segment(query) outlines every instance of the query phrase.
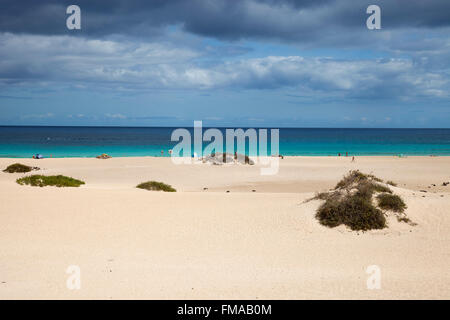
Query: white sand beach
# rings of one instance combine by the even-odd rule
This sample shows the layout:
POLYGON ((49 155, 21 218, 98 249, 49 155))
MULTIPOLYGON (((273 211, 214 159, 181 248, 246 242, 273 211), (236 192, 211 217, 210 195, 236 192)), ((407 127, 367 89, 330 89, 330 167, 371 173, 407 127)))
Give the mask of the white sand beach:
POLYGON ((0 169, 15 162, 41 167, 39 174, 61 174, 84 180, 86 184, 78 188, 35 187, 18 185, 14 180, 28 174, 12 174, 0 172, 0 299, 337 299, 450 299, 450 187, 441 184, 450 180, 450 157, 358 157, 354 163, 347 157, 286 157, 280 161, 279 174, 271 176, 261 176, 258 165, 174 165, 169 158, 140 157, 136 158, 114 158, 105 160, 82 158, 52 159, 0 159, 0 169), (403 197, 408 207, 406 213, 416 227, 390 218, 389 228, 377 231, 355 232, 341 226, 333 229, 320 225, 314 216, 320 201, 303 202, 317 192, 332 188, 345 173, 354 168, 397 183, 392 189, 403 197), (136 184, 150 180, 162 181, 176 187, 177 193, 152 192, 135 188, 136 184), (81 271, 81 289, 68 290, 66 268, 71 265, 79 266, 81 271), (381 289, 368 290, 366 268, 371 265, 379 266, 381 273, 381 289))

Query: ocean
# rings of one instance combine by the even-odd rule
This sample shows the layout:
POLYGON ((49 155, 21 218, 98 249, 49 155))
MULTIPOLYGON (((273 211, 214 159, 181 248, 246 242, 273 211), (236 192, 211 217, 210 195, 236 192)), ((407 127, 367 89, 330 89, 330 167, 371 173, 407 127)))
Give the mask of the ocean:
MULTIPOLYGON (((164 150, 164 156, 169 156, 168 152, 177 142, 170 141, 172 132, 177 128, 161 127, 57 127, 35 126, 0 126, 0 157, 28 158, 37 153, 41 154, 45 157, 92 157, 105 153, 114 157, 137 156, 161 156, 161 150, 164 150)), ((322 156, 335 156, 339 153, 353 155, 433 155, 446 156, 450 155, 450 129, 372 129, 328 128, 280 128, 279 139, 279 153, 283 155, 322 156)), ((192 132, 193 128, 186 128, 192 132)), ((203 142, 205 146, 210 142, 203 142)), ((270 129, 267 134, 270 138, 270 129)))

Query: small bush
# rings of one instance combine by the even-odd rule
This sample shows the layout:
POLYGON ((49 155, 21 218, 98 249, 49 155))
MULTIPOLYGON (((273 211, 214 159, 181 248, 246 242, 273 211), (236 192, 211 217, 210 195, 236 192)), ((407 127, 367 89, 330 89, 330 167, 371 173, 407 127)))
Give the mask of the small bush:
POLYGON ((16 164, 9 165, 5 170, 2 171, 9 173, 24 173, 32 171, 33 169, 32 167, 18 163, 14 163, 16 164))
POLYGON ((304 202, 308 202, 311 200, 333 200, 337 201, 339 199, 343 196, 343 193, 339 190, 335 190, 337 191, 323 192, 316 193, 314 197, 310 199, 308 199, 304 202))
POLYGON ((373 187, 372 187, 375 192, 379 192, 380 193, 382 192, 391 194, 392 192, 392 190, 386 186, 379 184, 373 184, 373 187))
POLYGON ((406 205, 400 196, 384 193, 382 193, 377 196, 378 202, 378 206, 383 209, 386 210, 390 210, 396 212, 403 213, 404 211, 407 207, 406 205))
POLYGON ((339 181, 335 188, 336 191, 338 189, 354 187, 355 185, 365 181, 369 182, 383 182, 383 180, 377 177, 372 174, 365 174, 361 172, 358 170, 352 170, 346 175, 344 177, 341 181, 339 181))
POLYGON ((397 219, 399 222, 403 222, 413 225, 417 225, 411 221, 408 217, 400 216, 398 216, 397 219))
POLYGON ((137 188, 153 191, 159 191, 172 192, 176 192, 176 189, 169 185, 161 182, 153 181, 147 181, 149 182, 145 182, 138 185, 137 188))
POLYGON ((385 183, 387 184, 395 187, 396 185, 397 187, 397 183, 394 182, 390 180, 385 183))
POLYGON ((376 192, 381 192, 392 193, 392 192, 388 187, 366 180, 368 181, 363 181, 353 187, 356 189, 356 193, 361 196, 368 198, 372 197, 372 195, 376 192))
POLYGON ((344 188, 348 188, 353 185, 361 181, 365 181, 369 179, 367 175, 362 173, 358 170, 352 170, 340 181, 336 184, 335 190, 344 188))
POLYGON ((69 177, 61 175, 52 176, 36 175, 30 175, 32 176, 27 176, 16 180, 17 183, 21 185, 28 185, 42 187, 46 186, 67 187, 78 187, 81 185, 85 184, 85 182, 69 177))
MULTIPOLYGON (((359 230, 364 231, 372 229, 381 229, 387 226, 385 215, 381 209, 390 210, 397 212, 403 212, 406 206, 400 197, 392 194, 392 190, 388 187, 379 183, 384 181, 370 174, 364 174, 357 170, 352 170, 342 180, 338 182, 334 190, 327 192, 317 193, 313 199, 326 200, 318 209, 316 213, 316 217, 322 225, 333 227, 343 224, 354 230, 359 230), (375 193, 378 193, 378 207, 374 205, 372 198, 375 193)), ((401 221, 410 221, 408 218, 404 217, 401 221)))
POLYGON ((364 231, 372 229, 381 229, 386 227, 386 221, 382 211, 373 206, 370 199, 355 194, 355 195, 344 197, 340 200, 327 201, 319 207, 316 216, 320 223, 330 227, 334 227, 343 224, 349 227, 353 230, 359 230, 364 231))
POLYGON ((319 192, 321 193, 316 193, 315 197, 312 199, 323 200, 327 200, 331 197, 331 193, 327 192, 319 192))
POLYGON ((377 177, 372 174, 368 174, 367 176, 369 176, 367 177, 377 182, 383 182, 383 180, 377 177))

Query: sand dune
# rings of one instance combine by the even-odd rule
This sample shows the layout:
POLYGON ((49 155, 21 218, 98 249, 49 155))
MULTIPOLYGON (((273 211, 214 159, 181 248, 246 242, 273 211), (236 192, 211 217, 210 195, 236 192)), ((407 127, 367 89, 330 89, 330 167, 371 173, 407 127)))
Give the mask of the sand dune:
MULTIPOLYGON (((442 182, 450 180, 450 157, 359 157, 355 163, 344 157, 286 157, 281 163, 279 174, 274 176, 260 176, 258 166, 243 166, 173 165, 169 158, 140 158, 19 160, 23 163, 40 166, 42 174, 66 174, 84 180, 87 184, 79 188, 39 188, 17 185, 14 180, 24 175, 0 173, 0 298, 113 299, 288 299, 324 298, 329 299, 411 299, 450 299, 450 217, 449 212, 450 186, 441 186, 442 182), (313 216, 320 201, 303 202, 317 191, 329 189, 349 170, 357 168, 398 183, 395 191, 403 196, 408 206, 407 215, 419 225, 413 226, 390 219, 388 229, 368 232, 353 232, 341 227, 330 229, 320 225, 313 216), (158 180, 174 185, 178 193, 151 192, 134 188, 137 184, 147 180, 158 180), (81 290, 69 290, 66 286, 68 265, 78 265, 81 270, 81 290), (366 268, 371 265, 379 266, 381 273, 381 289, 368 290, 366 268)), ((5 167, 18 159, 0 159, 0 169, 5 167)))

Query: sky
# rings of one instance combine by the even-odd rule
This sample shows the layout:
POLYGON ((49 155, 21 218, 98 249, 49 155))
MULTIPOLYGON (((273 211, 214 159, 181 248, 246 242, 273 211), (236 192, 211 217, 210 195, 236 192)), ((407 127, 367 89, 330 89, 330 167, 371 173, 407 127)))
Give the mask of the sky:
POLYGON ((165 126, 193 126, 193 120, 202 120, 204 126, 231 127, 283 127, 450 128, 450 1, 446 0, 337 0, 119 0, 0 0, 0 125, 165 126), (81 10, 81 30, 69 30, 66 25, 67 6, 77 4, 81 10), (381 30, 369 30, 366 25, 368 6, 373 4, 381 7, 381 30))

